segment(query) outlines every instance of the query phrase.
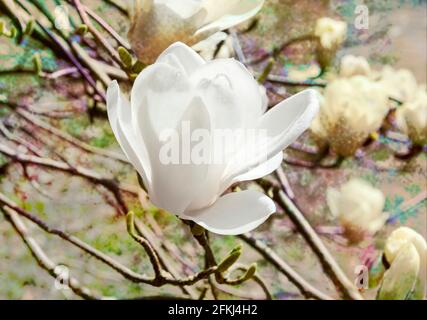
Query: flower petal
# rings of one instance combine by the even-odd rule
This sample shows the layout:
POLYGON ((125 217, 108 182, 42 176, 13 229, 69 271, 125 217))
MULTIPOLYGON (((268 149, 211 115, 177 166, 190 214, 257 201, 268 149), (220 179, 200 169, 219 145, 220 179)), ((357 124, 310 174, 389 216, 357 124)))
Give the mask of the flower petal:
POLYGON ((165 63, 177 68, 178 66, 184 70, 189 75, 206 63, 200 55, 199 55, 192 49, 186 45, 180 42, 176 42, 167 48, 158 58, 156 63, 165 63))
MULTIPOLYGON (((191 152, 193 147, 190 140, 195 130, 199 130, 210 131, 210 119, 209 114, 200 97, 195 97, 190 104, 179 122, 177 128, 171 133, 177 136, 175 142, 171 140, 159 141, 153 134, 152 122, 148 121, 147 126, 143 129, 143 135, 147 137, 152 137, 149 154, 152 165, 152 186, 151 201, 157 206, 178 215, 185 211, 197 192, 204 186, 209 166, 209 163, 203 163, 197 164, 193 161, 191 152), (168 163, 166 159, 162 158, 162 154, 177 152, 177 158, 175 162, 173 155, 168 163), (188 136, 184 135, 185 129, 181 128, 187 125, 192 126, 188 128, 188 136), (189 143, 188 148, 184 147, 184 143, 189 143), (182 137, 180 133, 184 133, 182 137)), ((148 116, 143 111, 140 116, 148 116)))
MULTIPOLYGON (((139 132, 146 124, 149 120, 153 126, 154 132, 158 136, 163 129, 175 129, 179 120, 188 106, 192 97, 192 93, 190 87, 186 74, 181 70, 164 63, 156 63, 145 68, 138 76, 133 86, 131 94, 132 116, 132 122, 135 132, 139 132), (146 115, 141 116, 142 109, 147 109, 146 115)), ((147 136, 141 135, 146 141, 152 141, 147 136)), ((148 150, 151 147, 147 146, 148 150)))
POLYGON ((309 126, 319 109, 318 96, 317 92, 311 89, 307 89, 281 102, 262 116, 257 128, 259 130, 265 130, 268 138, 266 143, 265 139, 260 139, 255 146, 248 145, 244 145, 240 151, 236 153, 235 160, 230 162, 227 172, 223 179, 225 188, 231 184, 234 178, 247 172, 251 169, 256 167, 266 159, 270 159, 284 149, 298 138, 309 126))
POLYGON ((235 183, 245 181, 255 180, 261 178, 270 174, 280 167, 281 164, 283 160, 283 153, 282 151, 270 159, 251 170, 241 175, 234 178, 232 183, 234 184, 235 183))
POLYGON ((254 127, 258 119, 262 116, 263 110, 263 98, 260 92, 258 84, 251 73, 239 62, 234 59, 216 59, 207 63, 192 74, 190 81, 197 88, 214 118, 214 128, 254 127), (232 114, 239 119, 230 120, 232 114))
POLYGON ((261 8, 265 0, 205 0, 204 6, 208 14, 205 19, 205 24, 202 28, 198 30, 196 34, 207 33, 224 30, 236 25, 254 16, 261 8))
POLYGON ((186 213, 182 218, 192 220, 206 229, 214 233, 225 235, 236 235, 248 232, 254 229, 264 222, 268 217, 276 211, 275 203, 267 196, 262 193, 252 190, 245 190, 245 191, 230 193, 220 197, 212 206, 200 210, 186 213))
POLYGON ((132 129, 131 120, 131 107, 129 102, 121 93, 117 81, 113 81, 109 86, 107 92, 107 109, 109 121, 113 132, 123 151, 128 159, 136 169, 142 178, 146 187, 149 188, 150 184, 150 173, 151 175, 150 164, 146 148, 143 140, 137 138, 137 137, 132 129))

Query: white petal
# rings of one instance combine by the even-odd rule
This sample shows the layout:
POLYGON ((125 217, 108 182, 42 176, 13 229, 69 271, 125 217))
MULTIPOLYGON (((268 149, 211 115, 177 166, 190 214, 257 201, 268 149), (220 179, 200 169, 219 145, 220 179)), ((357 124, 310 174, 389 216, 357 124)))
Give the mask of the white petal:
POLYGON ((252 190, 237 192, 227 194, 218 199, 214 204, 207 208, 196 211, 186 213, 181 218, 192 220, 211 232, 223 235, 236 235, 248 232, 254 229, 264 222, 268 217, 276 211, 275 203, 267 196, 259 192, 252 190))
POLYGON ((205 62, 201 56, 199 55, 192 49, 186 45, 180 42, 176 42, 167 48, 158 58, 156 62, 165 63, 170 65, 174 67, 179 67, 183 69, 189 75, 202 66, 205 62))
MULTIPOLYGON (((156 63, 145 68, 138 76, 133 86, 131 94, 132 116, 132 124, 136 132, 141 130, 145 126, 147 121, 151 121, 157 137, 163 129, 175 129, 179 120, 188 106, 192 97, 192 93, 190 87, 186 74, 181 70, 164 63, 156 63), (141 110, 147 109, 147 116, 141 117, 141 110)), ((148 137, 142 136, 148 141, 152 141, 148 137)))
POLYGON ((131 107, 129 102, 121 93, 117 81, 113 81, 109 86, 107 92, 107 109, 109 121, 113 132, 123 151, 128 159, 136 169, 142 178, 146 187, 150 188, 150 176, 151 172, 150 168, 150 164, 147 153, 146 147, 142 139, 139 140, 132 129, 131 120, 131 107))
POLYGON ((198 30, 196 34, 207 32, 219 31, 227 29, 245 21, 257 14, 264 2, 264 0, 206 0, 204 6, 206 9, 208 14, 205 20, 205 26, 198 30))
MULTIPOLYGON (((199 97, 195 97, 190 104, 178 124, 176 131, 179 135, 182 131, 181 127, 186 121, 191 125, 190 129, 189 136, 179 137, 181 143, 174 146, 178 148, 179 156, 177 163, 163 163, 160 158, 161 148, 165 146, 165 143, 158 141, 152 141, 149 154, 152 165, 152 186, 151 201, 157 206, 178 215, 182 213, 188 206, 197 193, 204 188, 209 165, 209 163, 193 164, 190 153, 188 160, 183 160, 187 149, 182 147, 183 139, 190 139, 194 131, 199 129, 210 131, 210 120, 208 111, 199 97)), ((145 136, 150 136, 154 138, 152 125, 149 121, 143 131, 145 136)), ((141 116, 147 116, 143 112, 141 116)), ((191 153, 191 144, 189 150, 191 153)))
POLYGON ((318 96, 317 92, 311 89, 307 89, 283 101, 263 115, 259 122, 258 129, 267 131, 268 141, 263 140, 255 146, 249 145, 243 146, 240 152, 236 153, 235 160, 230 163, 223 181, 225 186, 229 185, 235 177, 245 173, 266 160, 264 159, 270 159, 295 141, 309 126, 319 109, 318 96))
POLYGON ((219 44, 227 39, 228 35, 224 32, 217 32, 205 39, 204 39, 192 46, 192 48, 200 54, 204 59, 208 61, 212 60, 219 44))
POLYGON ((221 128, 252 127, 262 114, 263 106, 263 99, 257 82, 245 67, 239 62, 234 59, 216 59, 207 63, 191 75, 191 82, 197 87, 214 119, 213 119, 215 128, 221 128), (233 114, 239 119, 231 119, 233 114))
POLYGON ((171 0, 155 0, 155 5, 164 5, 166 6, 179 16, 184 19, 187 19, 195 14, 201 9, 202 5, 200 0, 187 0, 183 1, 171 0))
POLYGON ((251 170, 235 178, 234 177, 233 184, 238 182, 254 180, 261 178, 270 174, 276 170, 278 168, 279 168, 283 160, 283 153, 282 151, 270 159, 251 170))

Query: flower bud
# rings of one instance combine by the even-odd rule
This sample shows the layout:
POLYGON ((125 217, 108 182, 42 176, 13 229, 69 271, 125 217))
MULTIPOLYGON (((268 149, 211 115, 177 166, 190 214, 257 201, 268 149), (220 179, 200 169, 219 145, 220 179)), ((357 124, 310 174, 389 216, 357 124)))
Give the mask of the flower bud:
POLYGON ((345 229, 345 234, 351 243, 356 243, 362 240, 366 235, 375 233, 382 228, 388 216, 383 210, 385 202, 385 197, 381 191, 373 187, 363 180, 357 179, 353 179, 343 185, 339 190, 332 188, 328 188, 327 193, 327 204, 333 216, 337 217, 340 222, 345 229))
POLYGON ((415 288, 419 271, 420 271, 420 258, 416 248, 412 243, 407 243, 401 247, 396 256, 389 270, 385 272, 383 280, 377 296, 377 300, 403 300, 408 299, 415 288))

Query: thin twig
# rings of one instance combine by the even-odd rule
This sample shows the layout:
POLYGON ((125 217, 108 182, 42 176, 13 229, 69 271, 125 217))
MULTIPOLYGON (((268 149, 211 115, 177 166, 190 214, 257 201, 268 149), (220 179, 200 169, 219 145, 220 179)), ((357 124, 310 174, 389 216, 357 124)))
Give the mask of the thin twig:
POLYGON ((248 234, 245 234, 237 236, 244 241, 261 254, 266 260, 272 264, 292 282, 296 286, 303 296, 307 298, 311 298, 321 300, 333 300, 333 298, 323 293, 309 283, 304 279, 290 266, 284 261, 269 247, 259 240, 255 239, 252 235, 248 234))
POLYGON ((216 267, 207 268, 186 278, 178 279, 171 278, 168 274, 161 274, 161 281, 156 277, 152 278, 135 272, 105 254, 79 239, 58 229, 52 228, 43 221, 20 207, 10 199, 0 192, 0 203, 12 209, 20 215, 26 218, 34 223, 47 233, 55 235, 79 248, 90 255, 109 266, 129 280, 138 283, 144 283, 156 286, 161 286, 165 284, 176 285, 191 285, 204 279, 216 271, 216 267))
POLYGON ((33 116, 28 112, 20 108, 15 108, 14 110, 16 113, 27 121, 36 126, 41 128, 46 131, 75 146, 87 152, 103 156, 124 162, 125 163, 129 163, 126 157, 120 154, 113 152, 100 148, 94 147, 86 143, 85 143, 69 134, 52 126, 46 122, 33 116))
MULTIPOLYGON (((3 206, 2 210, 6 217, 10 221, 14 228, 17 232, 28 248, 33 256, 41 267, 47 271, 52 277, 56 278, 62 275, 58 273, 58 265, 50 259, 39 245, 33 238, 29 236, 28 231, 24 223, 20 218, 18 213, 14 210, 7 206, 3 206)), ((102 297, 94 294, 87 288, 80 285, 79 281, 73 277, 69 277, 67 285, 75 294, 85 299, 95 300, 98 299, 102 299, 102 297)))
POLYGON ((348 278, 331 254, 315 231, 308 222, 302 213, 285 193, 281 190, 276 190, 274 194, 275 200, 285 209, 293 223, 298 227, 298 229, 314 251, 318 256, 325 270, 332 280, 342 291, 345 297, 357 300, 362 300, 363 298, 355 286, 348 278))
POLYGON ((109 24, 91 9, 85 5, 82 4, 82 7, 92 19, 93 19, 105 30, 122 46, 128 50, 131 50, 131 47, 127 40, 126 40, 119 35, 109 24))

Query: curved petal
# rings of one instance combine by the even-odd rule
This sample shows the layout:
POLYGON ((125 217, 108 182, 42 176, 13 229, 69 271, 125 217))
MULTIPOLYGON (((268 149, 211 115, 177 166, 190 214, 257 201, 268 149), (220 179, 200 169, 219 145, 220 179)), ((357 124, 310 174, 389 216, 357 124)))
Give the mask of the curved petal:
POLYGON ((246 181, 255 180, 263 177, 270 174, 276 170, 278 168, 279 168, 283 160, 283 152, 279 152, 279 153, 270 159, 251 170, 241 175, 234 178, 232 184, 239 182, 246 181))
POLYGON ((213 204, 209 207, 200 210, 185 213, 181 218, 192 220, 211 232, 223 235, 236 235, 248 232, 254 229, 264 222, 268 217, 276 211, 276 207, 273 201, 267 196, 262 193, 252 190, 237 192, 227 194, 221 197, 213 204))
POLYGON ((183 1, 169 0, 156 0, 155 2, 155 6, 164 5, 170 9, 175 13, 179 15, 182 19, 187 19, 197 13, 201 8, 201 2, 198 0, 187 0, 183 1))
MULTIPOLYGON (((192 92, 190 89, 190 84, 185 73, 181 70, 164 63, 156 63, 145 68, 138 76, 133 86, 131 94, 132 116, 132 122, 135 132, 140 131, 146 124, 146 122, 150 121, 157 136, 164 129, 175 129, 179 120, 188 106, 192 97, 192 92), (146 109, 147 114, 141 117, 141 110, 146 109)), ((152 140, 140 135, 147 139, 147 143, 152 140)), ((148 144, 146 148, 150 149, 148 144)))
MULTIPOLYGON (((203 188, 204 186, 209 166, 208 162, 194 163, 191 153, 193 149, 192 141, 194 130, 201 130, 210 132, 210 117, 208 111, 199 97, 195 97, 190 104, 179 122, 177 127, 171 134, 176 136, 177 140, 172 140, 165 139, 165 141, 154 140, 152 124, 149 120, 146 127, 142 128, 145 137, 152 137, 149 154, 152 165, 152 193, 150 194, 151 200, 155 205, 178 215, 185 211, 197 192, 203 188), (171 157, 163 155, 172 153, 171 157)), ((143 111, 142 116, 148 116, 143 111)))
POLYGON ((146 147, 142 139, 139 140, 132 129, 131 120, 131 107, 129 102, 121 93, 118 83, 114 80, 109 86, 107 90, 107 111, 110 124, 113 132, 123 151, 128 159, 133 165, 141 176, 146 187, 150 189, 150 176, 151 172, 150 168, 150 164, 147 153, 146 147))
POLYGON ((240 152, 236 153, 235 160, 231 161, 224 179, 224 184, 228 186, 236 176, 246 173, 252 168, 256 167, 266 159, 270 159, 284 149, 298 138, 309 126, 319 109, 318 96, 317 92, 311 89, 307 89, 283 101, 263 115, 257 127, 260 132, 266 133, 268 139, 260 139, 255 146, 247 145, 242 148, 240 152))
POLYGON ((186 45, 180 42, 176 42, 167 48, 157 59, 156 63, 165 63, 170 65, 176 68, 181 68, 189 75, 206 63, 200 55, 199 55, 192 49, 186 45))
POLYGON ((255 127, 257 121, 263 112, 263 98, 260 92, 258 84, 251 73, 239 62, 234 59, 218 59, 210 61, 193 73, 190 80, 200 93, 212 115, 215 128, 255 127), (229 119, 234 114, 238 121, 229 119), (232 106, 233 110, 229 110, 232 106))
POLYGON ((208 32, 207 33, 224 30, 243 22, 258 13, 264 3, 264 0, 205 0, 204 6, 208 14, 205 19, 203 27, 198 30, 196 34, 208 32))

